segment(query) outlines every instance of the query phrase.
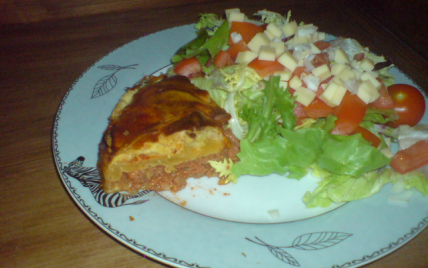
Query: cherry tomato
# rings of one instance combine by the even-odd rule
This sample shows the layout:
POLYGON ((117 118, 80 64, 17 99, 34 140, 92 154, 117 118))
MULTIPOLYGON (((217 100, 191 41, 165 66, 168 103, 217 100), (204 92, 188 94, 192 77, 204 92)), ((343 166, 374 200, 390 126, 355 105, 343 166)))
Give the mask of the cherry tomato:
POLYGON ((400 117, 394 122, 387 123, 389 127, 397 127, 400 125, 408 125, 413 126, 417 124, 422 118, 425 112, 425 99, 422 93, 416 88, 410 85, 402 84, 396 84, 388 87, 388 91, 392 98, 394 103, 395 110, 400 117))

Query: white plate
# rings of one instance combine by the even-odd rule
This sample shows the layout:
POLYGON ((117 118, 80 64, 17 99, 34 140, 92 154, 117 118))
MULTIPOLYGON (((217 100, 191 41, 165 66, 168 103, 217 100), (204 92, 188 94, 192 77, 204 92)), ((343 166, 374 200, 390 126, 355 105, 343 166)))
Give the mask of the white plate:
MULTIPOLYGON (((176 194, 161 192, 162 196, 153 192, 142 192, 128 199, 123 195, 106 195, 98 189, 99 175, 96 166, 98 145, 112 109, 127 87, 131 87, 136 81, 165 67, 176 50, 196 35, 192 24, 167 30, 141 38, 115 50, 90 67, 69 89, 59 107, 53 130, 53 154, 63 183, 71 196, 85 214, 111 236, 134 250, 166 264, 178 267, 311 267, 355 267, 369 263, 397 249, 425 228, 428 223, 428 198, 424 198, 420 193, 414 192, 408 204, 404 206, 393 205, 388 200, 390 185, 385 186, 379 193, 370 198, 324 209, 306 209, 301 199, 306 191, 315 188, 317 180, 309 175, 300 181, 284 179, 275 175, 260 178, 248 176, 239 180, 237 184, 218 186, 216 178, 189 179, 189 187, 176 194), (269 214, 272 210, 280 213, 273 217, 269 214)), ((412 84, 406 76, 394 70, 397 82, 412 84)), ((423 122, 428 122, 426 114, 423 122)))

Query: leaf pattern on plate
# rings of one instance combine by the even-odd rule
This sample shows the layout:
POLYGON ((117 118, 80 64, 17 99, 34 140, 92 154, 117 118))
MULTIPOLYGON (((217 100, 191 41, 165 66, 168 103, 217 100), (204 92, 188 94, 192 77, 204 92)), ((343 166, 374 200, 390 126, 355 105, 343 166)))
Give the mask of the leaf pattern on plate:
POLYGON ((103 96, 104 95, 111 91, 117 84, 117 80, 116 73, 122 70, 127 69, 135 69, 134 67, 138 65, 139 64, 135 64, 126 66, 122 66, 111 64, 107 65, 103 65, 97 67, 103 70, 114 71, 114 72, 101 78, 96 84, 93 89, 91 99, 103 96))
POLYGON ((352 236, 352 234, 340 232, 315 232, 301 235, 294 239, 291 246, 277 246, 271 245, 261 240, 260 238, 256 237, 255 238, 259 242, 246 238, 249 241, 259 245, 267 247, 270 252, 277 258, 282 261, 293 266, 299 267, 300 265, 298 261, 290 254, 284 250, 285 248, 303 250, 307 251, 314 250, 318 250, 328 248, 334 246, 352 236))
POLYGON ((293 241, 292 246, 294 248, 304 250, 317 250, 322 249, 333 246, 341 242, 351 236, 352 234, 337 232, 317 232, 315 233, 311 233, 302 235, 298 237, 293 241))

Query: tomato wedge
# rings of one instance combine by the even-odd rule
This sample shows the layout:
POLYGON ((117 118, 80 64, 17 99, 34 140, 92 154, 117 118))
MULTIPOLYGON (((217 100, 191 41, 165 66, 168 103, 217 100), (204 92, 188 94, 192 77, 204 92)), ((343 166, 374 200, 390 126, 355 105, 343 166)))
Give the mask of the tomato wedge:
POLYGON ((407 148, 403 150, 398 151, 393 158, 390 164, 390 166, 398 172, 402 174, 412 171, 424 166, 424 165, 428 164, 428 140, 422 140, 407 148))
POLYGON ((283 71, 286 69, 285 68, 282 64, 277 61, 270 61, 260 60, 256 58, 247 65, 252 68, 258 73, 261 78, 263 78, 269 75, 271 75, 278 71, 283 71))
POLYGON ((174 71, 176 74, 188 77, 193 77, 197 76, 202 73, 202 66, 201 64, 196 57, 191 57, 193 58, 185 58, 178 62, 174 68, 174 71))
POLYGON ((330 114, 333 113, 334 109, 321 100, 317 98, 315 98, 307 107, 303 107, 308 117, 315 119, 318 118, 326 117, 330 114))
POLYGON ((371 143, 373 147, 377 148, 380 144, 381 143, 381 139, 373 133, 365 128, 361 127, 362 126, 357 126, 357 128, 351 133, 354 134, 360 133, 364 139, 371 143))
POLYGON ((241 52, 250 50, 247 46, 245 42, 242 40, 238 42, 231 45, 227 51, 230 55, 233 60, 236 60, 238 53, 241 52))
POLYGON ((231 57, 229 53, 226 51, 220 51, 215 57, 213 63, 216 67, 222 68, 233 64, 234 62, 231 57))
POLYGON ((348 91, 345 95, 340 105, 335 108, 334 115, 338 118, 335 122, 335 128, 331 132, 332 134, 337 135, 349 135, 359 126, 363 119, 365 115, 367 108, 367 104, 360 99, 356 94, 352 94, 348 91))
MULTIPOLYGON (((241 22, 233 21, 231 24, 230 32, 231 34, 235 32, 241 35, 243 41, 248 44, 255 35, 264 31, 262 27, 258 25, 248 22, 241 22)), ((233 43, 232 39, 229 35, 228 45, 232 45, 233 43)))

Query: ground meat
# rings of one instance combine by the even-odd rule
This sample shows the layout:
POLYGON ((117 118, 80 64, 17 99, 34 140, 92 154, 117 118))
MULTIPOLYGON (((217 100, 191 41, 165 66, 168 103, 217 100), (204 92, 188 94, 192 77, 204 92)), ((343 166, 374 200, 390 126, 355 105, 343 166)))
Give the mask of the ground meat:
POLYGON ((128 185, 129 189, 128 192, 135 192, 141 189, 159 191, 168 190, 176 192, 186 187, 187 183, 187 178, 200 178, 204 176, 211 177, 216 177, 218 176, 215 171, 207 161, 222 161, 225 159, 230 159, 234 162, 238 161, 237 153, 239 152, 239 140, 233 135, 229 129, 224 128, 223 131, 225 135, 231 142, 232 146, 217 154, 214 154, 190 161, 182 163, 176 166, 174 171, 169 173, 165 171, 165 166, 157 166, 146 169, 142 171, 138 171, 130 173, 124 173, 121 179, 122 185, 128 185))

